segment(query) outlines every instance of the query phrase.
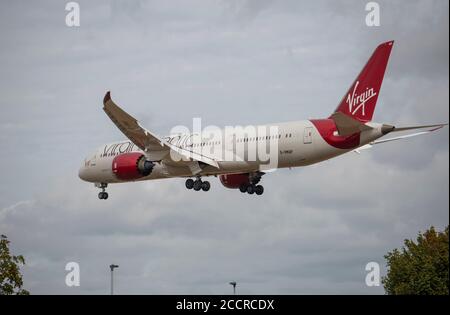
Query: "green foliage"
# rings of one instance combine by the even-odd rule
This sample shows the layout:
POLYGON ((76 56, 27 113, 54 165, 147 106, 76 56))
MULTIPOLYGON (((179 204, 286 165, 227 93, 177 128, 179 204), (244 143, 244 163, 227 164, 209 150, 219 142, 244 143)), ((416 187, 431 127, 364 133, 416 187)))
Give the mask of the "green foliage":
POLYGON ((448 225, 444 232, 438 232, 432 227, 424 233, 418 233, 417 242, 410 240, 404 240, 404 246, 401 250, 395 249, 386 255, 387 265, 389 269, 387 275, 382 281, 387 294, 396 295, 449 295, 449 228, 448 225))
POLYGON ((24 257, 20 255, 16 256, 10 254, 9 245, 10 242, 5 235, 1 235, 0 238, 0 295, 27 295, 30 293, 26 290, 22 289, 23 283, 22 276, 20 272, 20 265, 25 265, 25 261, 24 257))

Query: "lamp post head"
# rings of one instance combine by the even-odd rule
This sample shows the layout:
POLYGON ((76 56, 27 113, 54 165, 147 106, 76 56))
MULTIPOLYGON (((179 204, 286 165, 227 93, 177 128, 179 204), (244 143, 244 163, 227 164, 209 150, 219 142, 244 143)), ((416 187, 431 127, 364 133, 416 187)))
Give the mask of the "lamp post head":
POLYGON ((228 283, 234 287, 238 284, 234 281, 228 283))
POLYGON ((112 264, 109 266, 111 270, 112 272, 114 269, 119 267, 119 265, 112 264))

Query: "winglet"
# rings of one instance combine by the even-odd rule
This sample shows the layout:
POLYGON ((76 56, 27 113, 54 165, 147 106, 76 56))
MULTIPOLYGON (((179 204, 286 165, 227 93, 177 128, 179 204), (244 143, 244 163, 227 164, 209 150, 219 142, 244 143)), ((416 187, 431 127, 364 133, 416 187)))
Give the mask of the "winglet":
POLYGON ((107 92, 104 97, 103 103, 105 106, 106 102, 108 102, 110 99, 111 101, 110 91, 107 91, 107 92))

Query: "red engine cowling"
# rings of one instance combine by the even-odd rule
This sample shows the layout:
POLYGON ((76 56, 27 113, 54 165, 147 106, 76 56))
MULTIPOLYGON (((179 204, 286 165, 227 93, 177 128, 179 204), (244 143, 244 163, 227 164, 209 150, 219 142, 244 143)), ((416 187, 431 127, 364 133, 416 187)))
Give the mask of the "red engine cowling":
POLYGON ((242 184, 249 185, 250 183, 249 174, 247 173, 243 173, 245 174, 240 174, 220 175, 219 178, 220 180, 223 185, 224 186, 228 188, 235 189, 239 188, 242 184))
POLYGON ((116 177, 121 180, 135 180, 149 175, 152 171, 155 164, 153 162, 146 160, 145 156, 141 153, 134 152, 136 153, 127 153, 121 154, 117 156, 113 159, 112 166, 112 170, 116 177))

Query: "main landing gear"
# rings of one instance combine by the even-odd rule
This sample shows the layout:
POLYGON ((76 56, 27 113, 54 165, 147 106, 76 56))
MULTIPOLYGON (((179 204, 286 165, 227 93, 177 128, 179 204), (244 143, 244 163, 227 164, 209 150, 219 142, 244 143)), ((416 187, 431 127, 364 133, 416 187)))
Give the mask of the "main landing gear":
POLYGON ((201 190, 205 191, 209 191, 211 186, 209 181, 202 181, 200 177, 199 177, 195 180, 194 180, 190 178, 186 180, 185 185, 187 189, 192 189, 196 191, 200 191, 201 190))
POLYGON ((96 183, 95 186, 103 190, 98 194, 98 198, 102 200, 104 200, 108 199, 108 193, 104 190, 107 188, 108 184, 106 183, 96 183))
POLYGON ((240 184, 239 190, 243 193, 262 195, 264 191, 264 187, 262 185, 258 185, 261 179, 262 175, 265 173, 261 172, 256 172, 258 173, 250 174, 249 177, 249 183, 245 183, 241 185, 240 184))
POLYGON ((258 195, 262 195, 264 191, 264 187, 262 185, 248 184, 244 184, 240 186, 239 189, 242 193, 254 194, 258 195))

